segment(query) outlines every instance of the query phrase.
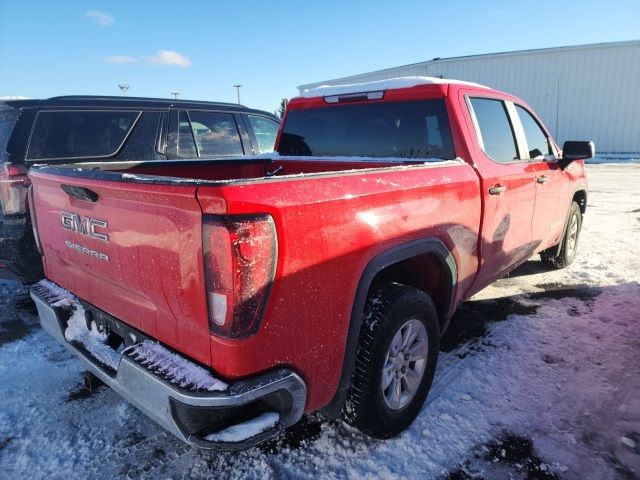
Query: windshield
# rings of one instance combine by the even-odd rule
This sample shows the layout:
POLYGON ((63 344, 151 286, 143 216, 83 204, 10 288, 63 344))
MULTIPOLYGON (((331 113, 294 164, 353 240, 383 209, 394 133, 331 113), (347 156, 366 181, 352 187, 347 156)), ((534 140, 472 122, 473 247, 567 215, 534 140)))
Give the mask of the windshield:
POLYGON ((286 118, 278 150, 281 155, 304 156, 351 156, 418 159, 425 158, 454 159, 455 155, 444 99, 398 102, 384 102, 333 106, 289 111, 286 118))

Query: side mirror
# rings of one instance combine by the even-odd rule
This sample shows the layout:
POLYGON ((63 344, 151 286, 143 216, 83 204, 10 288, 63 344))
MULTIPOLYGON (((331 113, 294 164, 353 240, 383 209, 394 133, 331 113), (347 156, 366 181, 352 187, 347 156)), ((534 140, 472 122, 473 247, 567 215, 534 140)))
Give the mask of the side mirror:
POLYGON ((595 151, 594 143, 591 141, 566 141, 563 146, 562 158, 558 162, 562 169, 566 168, 572 161, 586 159, 594 157, 595 151))

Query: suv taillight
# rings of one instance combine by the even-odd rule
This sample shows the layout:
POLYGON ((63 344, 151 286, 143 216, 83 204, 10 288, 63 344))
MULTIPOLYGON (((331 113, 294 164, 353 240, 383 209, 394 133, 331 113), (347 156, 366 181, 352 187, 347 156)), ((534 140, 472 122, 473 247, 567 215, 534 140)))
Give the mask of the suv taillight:
POLYGON ((27 173, 26 167, 9 163, 0 163, 0 204, 3 214, 7 215, 27 212, 28 207, 27 198, 27 189, 30 183, 27 173))
POLYGON ((248 337, 256 332, 262 319, 275 273, 277 257, 277 243, 275 226, 272 217, 268 215, 223 217, 206 215, 203 218, 203 253, 210 332, 216 335, 235 339, 248 337))

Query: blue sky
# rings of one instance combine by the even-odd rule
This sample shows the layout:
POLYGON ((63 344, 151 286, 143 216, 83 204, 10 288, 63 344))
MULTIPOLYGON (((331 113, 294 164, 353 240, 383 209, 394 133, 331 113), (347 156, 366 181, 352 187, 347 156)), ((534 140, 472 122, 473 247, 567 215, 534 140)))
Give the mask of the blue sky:
POLYGON ((0 0, 0 95, 22 95, 35 98, 67 94, 119 95, 118 83, 130 84, 129 95, 167 97, 176 90, 182 98, 230 101, 237 99, 233 85, 240 82, 242 104, 274 112, 282 98, 296 96, 296 85, 442 57, 466 55, 534 48, 639 39, 640 0, 558 2, 541 0, 527 2, 501 1, 347 1, 294 2, 280 1, 186 2, 98 0, 19 1, 0 0))

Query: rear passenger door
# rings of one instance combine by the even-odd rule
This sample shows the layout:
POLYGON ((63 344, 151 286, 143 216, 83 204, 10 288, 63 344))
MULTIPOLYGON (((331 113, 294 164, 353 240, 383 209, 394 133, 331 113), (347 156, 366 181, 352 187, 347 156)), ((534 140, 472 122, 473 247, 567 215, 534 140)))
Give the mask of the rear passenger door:
POLYGON ((503 275, 515 265, 527 259, 532 254, 532 219, 535 202, 535 184, 527 161, 523 159, 516 140, 516 134, 510 115, 513 105, 500 98, 467 95, 464 100, 471 118, 477 141, 477 150, 472 161, 480 174, 484 209, 482 221, 482 239, 480 247, 481 265, 473 290, 477 291, 503 275))
POLYGON ((539 251, 557 242, 563 230, 568 208, 566 200, 569 196, 570 183, 563 173, 558 164, 556 147, 550 137, 532 113, 522 105, 514 104, 516 115, 522 129, 525 157, 528 161, 535 180, 536 194, 536 199, 532 222, 532 226, 534 247, 539 251))
POLYGON ((251 153, 249 137, 243 124, 235 113, 229 112, 198 110, 175 109, 171 110, 167 139, 167 153, 170 158, 229 158, 238 157, 251 153))

